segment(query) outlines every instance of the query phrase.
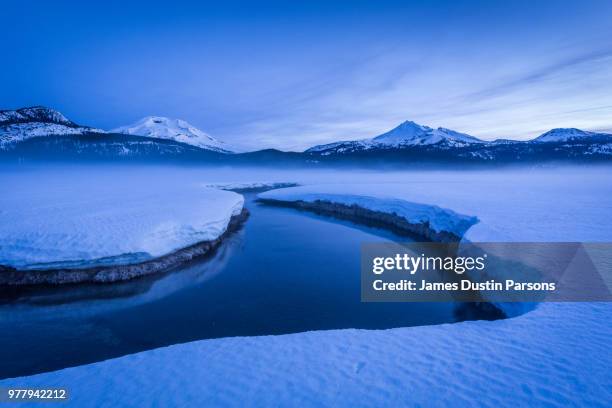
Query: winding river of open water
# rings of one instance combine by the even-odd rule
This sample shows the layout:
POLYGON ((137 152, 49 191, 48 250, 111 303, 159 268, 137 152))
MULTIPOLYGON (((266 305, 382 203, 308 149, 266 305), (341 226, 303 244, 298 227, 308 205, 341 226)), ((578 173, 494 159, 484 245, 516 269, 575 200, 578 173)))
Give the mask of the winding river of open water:
POLYGON ((211 257, 188 265, 175 272, 118 284, 88 285, 0 293, 0 378, 14 377, 79 365, 173 344, 208 338, 278 334, 317 330, 348 328, 376 329, 435 324, 490 317, 464 304, 450 303, 360 303, 359 247, 362 242, 408 239, 386 231, 293 209, 267 206, 253 202, 253 196, 246 196, 251 215, 241 230, 231 235, 211 257))

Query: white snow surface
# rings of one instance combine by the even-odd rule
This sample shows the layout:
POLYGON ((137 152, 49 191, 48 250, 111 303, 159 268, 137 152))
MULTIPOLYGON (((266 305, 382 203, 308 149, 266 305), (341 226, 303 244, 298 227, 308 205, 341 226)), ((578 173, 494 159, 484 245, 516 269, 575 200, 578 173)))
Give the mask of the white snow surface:
MULTIPOLYGON (((608 348, 612 333, 612 306, 608 303, 543 303, 528 313, 509 319, 490 322, 484 321, 382 330, 330 330, 277 336, 241 337, 205 340, 162 348, 92 364, 24 378, 1 380, 1 387, 71 387, 69 406, 108 406, 121 407, 144 405, 173 406, 355 406, 555 407, 574 406, 607 407, 612 400, 612 355, 608 348)), ((333 192, 351 195, 385 193, 398 199, 432 205, 477 217, 482 221, 471 229, 486 226, 487 235, 501 241, 612 241, 612 174, 607 167, 585 171, 538 170, 531 172, 467 172, 324 174, 291 178, 314 185, 287 190, 331 194, 332 187, 321 182, 334 181, 333 192), (341 181, 352 183, 339 192, 341 181)))
POLYGON ((428 223, 430 228, 437 232, 447 232, 462 237, 466 230, 478 222, 477 217, 462 215, 448 209, 444 209, 437 206, 407 201, 393 197, 387 188, 394 185, 388 185, 381 189, 379 186, 358 185, 361 194, 354 194, 350 192, 352 186, 344 184, 340 185, 333 185, 295 187, 273 190, 258 194, 258 198, 283 202, 303 201, 312 203, 318 201, 335 203, 350 206, 355 205, 370 210, 385 213, 398 215, 411 223, 428 223))
POLYGON ((166 139, 172 140, 196 146, 202 148, 215 151, 228 153, 232 150, 224 143, 216 139, 187 122, 183 120, 157 116, 148 116, 140 120, 133 124, 116 128, 112 132, 166 139))
POLYGON ((385 330, 330 330, 278 336, 242 337, 207 340, 171 346, 83 366, 24 378, 1 380, 0 387, 69 387, 71 394, 67 405, 77 407, 196 406, 235 407, 268 406, 333 407, 402 406, 449 407, 559 407, 574 406, 607 407, 612 399, 612 381, 609 374, 612 358, 609 348, 612 308, 609 304, 543 304, 536 310, 517 318, 490 322, 480 321, 385 330))
POLYGON ((366 178, 364 183, 353 183, 309 185, 269 191, 258 195, 263 198, 288 201, 321 199, 344 204, 364 205, 369 209, 400 214, 411 220, 427 220, 437 229, 456 233, 462 231, 455 226, 463 226, 462 221, 476 216, 480 221, 466 231, 464 238, 473 242, 512 242, 567 241, 569 237, 577 241, 605 241, 611 238, 610 225, 602 220, 602 214, 612 215, 612 193, 612 177, 602 168, 601 173, 591 172, 588 178, 582 173, 543 177, 536 172, 509 174, 500 173, 496 175, 489 173, 459 175, 445 182, 430 176, 432 180, 414 179, 403 182, 371 183, 366 178), (568 201, 568 193, 572 199, 568 201))
POLYGON ((161 256, 196 243, 217 238, 225 231, 231 216, 241 213, 244 197, 232 192, 205 188, 195 183, 129 183, 120 177, 101 184, 85 177, 77 182, 73 179, 71 183, 64 184, 59 181, 37 185, 7 185, 8 194, 3 194, 0 199, 0 264, 26 269, 31 268, 84 266, 95 263, 104 264, 125 263, 132 259, 139 260, 161 256))

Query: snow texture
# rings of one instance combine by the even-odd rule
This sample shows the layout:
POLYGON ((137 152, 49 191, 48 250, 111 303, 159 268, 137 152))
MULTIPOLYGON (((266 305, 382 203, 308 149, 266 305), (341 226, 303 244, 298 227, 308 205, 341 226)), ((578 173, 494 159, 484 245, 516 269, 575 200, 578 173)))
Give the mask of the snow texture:
MULTIPOLYGON (((153 350, 93 364, 23 378, 0 381, 3 387, 71 387, 70 406, 132 406, 137 405, 186 406, 456 406, 517 407, 610 406, 612 399, 611 355, 608 342, 612 334, 612 305, 605 303, 544 303, 528 313, 509 319, 490 322, 483 321, 385 330, 332 330, 278 336, 244 337, 205 340, 153 350)), ((366 194, 376 197, 375 192, 410 202, 423 203, 478 217, 482 221, 467 232, 504 241, 612 241, 612 173, 601 169, 588 174, 578 172, 522 173, 389 173, 382 175, 360 175, 371 184, 320 185, 288 189, 285 194, 310 193, 366 194), (397 181, 387 185, 383 180, 391 179, 397 181)))
POLYGON ((178 119, 173 119, 157 116, 148 116, 131 125, 124 126, 113 130, 113 132, 172 140, 196 146, 205 149, 226 153, 230 153, 230 148, 223 143, 185 121, 178 119))
POLYGON ((333 330, 279 336, 241 337, 199 341, 149 351, 89 365, 23 378, 0 381, 0 387, 70 387, 70 406, 86 407, 171 406, 364 406, 514 407, 518 406, 545 407, 583 406, 606 407, 612 399, 612 381, 608 373, 612 358, 608 344, 612 331, 609 321, 612 309, 608 304, 542 304, 538 309, 518 318, 488 322, 482 321, 375 331, 361 330, 333 330))
POLYGON ((605 241, 610 238, 610 226, 602 220, 602 214, 612 215, 612 201, 605 197, 612 197, 612 179, 603 169, 601 174, 588 178, 575 174, 566 174, 562 177, 540 177, 536 174, 527 173, 504 176, 502 172, 496 175, 484 172, 473 177, 466 174, 465 180, 459 178, 446 182, 440 180, 430 183, 420 180, 397 183, 330 184, 312 185, 275 190, 260 194, 262 198, 290 201, 323 199, 344 204, 366 205, 368 209, 400 214, 409 219, 421 219, 430 221, 437 230, 461 231, 452 229, 467 218, 476 217, 480 220, 465 233, 464 238, 473 242, 526 242, 567 241, 569 236, 576 241, 605 241), (568 201, 568 193, 572 199, 568 201))
MULTIPOLYGON (((324 187, 316 186, 310 186, 273 190, 259 194, 258 197, 262 199, 283 202, 289 202, 302 201, 311 203, 321 201, 350 206, 355 205, 373 211, 397 215, 414 224, 420 224, 427 223, 434 232, 447 232, 461 238, 467 229, 478 222, 477 218, 456 213, 456 212, 433 205, 427 205, 395 198, 388 195, 389 192, 379 188, 369 188, 367 194, 341 194, 342 190, 349 191, 352 187, 345 185, 325 185, 324 187), (322 188, 326 192, 319 192, 322 188)), ((363 189, 364 185, 359 185, 359 190, 363 189)))
POLYGON ((89 265, 129 263, 161 256, 202 241, 217 239, 226 229, 231 216, 239 214, 243 205, 242 195, 220 190, 204 188, 195 184, 156 183, 154 188, 150 185, 124 183, 119 179, 103 185, 88 182, 72 183, 67 185, 45 184, 33 188, 26 186, 16 186, 0 198, 0 264, 24 269, 58 267, 80 267, 89 265))

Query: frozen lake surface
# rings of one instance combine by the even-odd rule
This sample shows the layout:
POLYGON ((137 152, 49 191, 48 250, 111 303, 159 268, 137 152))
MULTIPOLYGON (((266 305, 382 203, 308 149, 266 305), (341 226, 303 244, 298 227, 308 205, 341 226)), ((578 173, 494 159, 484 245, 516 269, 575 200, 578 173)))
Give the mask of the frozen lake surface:
MULTIPOLYGON (((147 387, 147 403, 228 405, 237 399, 251 405, 289 405, 297 400, 306 405, 426 405, 436 400, 445 405, 530 406, 607 406, 612 399, 609 372, 611 355, 609 351, 611 305, 607 303, 543 303, 526 313, 512 319, 405 327, 386 330, 320 330, 287 335, 216 338, 159 348, 93 364, 23 378, 0 381, 1 386, 63 386, 74 383, 88 392, 75 392, 71 397, 78 406, 92 406, 101 399, 122 407, 142 398, 142 388, 147 387), (169 387, 182 390, 179 394, 166 392, 169 387), (125 378, 140 378, 136 383, 125 378)), ((479 218, 477 236, 524 242, 569 241, 608 242, 612 239, 612 172, 606 166, 469 172, 432 171, 428 172, 303 171, 248 169, 104 169, 104 177, 121 177, 155 184, 193 180, 206 183, 297 182, 305 185, 346 184, 345 191, 354 194, 383 194, 409 201, 435 205, 479 218)), ((142 280, 139 285, 113 286, 110 293, 96 292, 100 300, 92 301, 88 290, 70 292, 71 303, 64 295, 28 296, 25 303, 7 305, 0 312, 5 350, 16 350, 18 341, 50 348, 47 358, 59 367, 67 355, 54 356, 52 348, 62 342, 61 330, 52 330, 54 322, 61 322, 66 336, 102 338, 109 344, 146 342, 148 333, 129 339, 130 323, 138 327, 143 319, 151 321, 152 332, 171 337, 176 327, 197 325, 198 314, 207 313, 197 287, 208 286, 213 297, 238 250, 246 253, 256 221, 255 213, 241 233, 214 257, 214 263, 203 263, 156 280, 142 280), (190 292, 184 314, 171 315, 171 303, 190 292), (217 263, 224 265, 219 273, 204 267, 217 263), (26 325, 34 327, 29 341, 26 325)), ((253 273, 256 264, 260 274, 267 274, 263 267, 289 249, 282 231, 290 226, 281 214, 292 214, 303 220, 313 220, 334 227, 323 234, 309 228, 299 240, 310 243, 327 255, 346 253, 333 247, 336 240, 393 239, 377 230, 360 228, 287 209, 268 208, 278 225, 262 238, 280 254, 259 253, 247 266, 245 282, 266 281, 253 273), (344 228, 364 234, 352 238, 344 228)), ((333 302, 323 306, 327 287, 319 275, 300 291, 295 288, 290 297, 307 299, 303 316, 329 322, 329 314, 341 315, 333 302)), ((18 174, 0 172, 0 184, 40 181, 22 171, 18 174)), ((240 313, 248 313, 247 288, 222 303, 233 306, 247 302, 240 313)), ((433 322, 437 315, 454 319, 454 310, 426 310, 422 311, 433 322)), ((77 174, 92 176, 81 171, 51 170, 43 175, 56 178, 77 174)), ((228 273, 227 290, 238 290, 239 272, 228 273)), ((307 266, 314 255, 294 250, 291 265, 302 256, 307 266)), ((87 347, 75 348, 66 354, 76 356, 91 352, 87 347)), ((380 326, 386 309, 379 309, 372 322, 380 326)), ((264 323, 274 324, 273 317, 286 312, 277 307, 264 323)), ((154 344, 132 344, 133 350, 158 347, 154 344)), ((355 316, 343 315, 356 328, 355 316)), ((284 267, 279 275, 287 276, 291 271, 284 267)))
POLYGON ((1 292, 0 331, 11 334, 0 339, 0 377, 4 378, 41 372, 88 363, 168 345, 209 338, 279 334, 318 330, 349 328, 377 329, 446 323, 475 318, 492 318, 498 315, 477 310, 469 305, 448 303, 360 303, 359 247, 361 243, 388 240, 410 241, 406 236, 398 236, 377 228, 367 227, 291 209, 267 206, 253 202, 254 194, 249 194, 247 204, 251 214, 242 230, 232 235, 209 259, 194 263, 170 274, 109 285, 83 285, 32 290, 5 290, 1 292), (25 348, 30 351, 25 355, 19 352, 25 348))

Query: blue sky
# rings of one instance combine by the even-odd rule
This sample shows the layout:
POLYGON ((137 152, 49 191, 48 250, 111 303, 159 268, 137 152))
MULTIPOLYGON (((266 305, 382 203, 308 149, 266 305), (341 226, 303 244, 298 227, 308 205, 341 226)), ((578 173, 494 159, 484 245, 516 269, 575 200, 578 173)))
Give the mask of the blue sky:
POLYGON ((0 107, 7 109, 39 104, 56 108, 78 123, 109 129, 134 122, 145 115, 159 115, 185 119, 215 137, 243 148, 276 147, 286 149, 302 149, 318 143, 375 136, 408 119, 434 127, 447 127, 486 139, 503 138, 527 139, 554 127, 612 130, 612 1, 448 1, 394 2, 382 1, 236 2, 110 2, 35 2, 4 4, 0 33, 4 39, 0 59, 0 107))

